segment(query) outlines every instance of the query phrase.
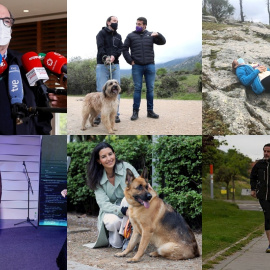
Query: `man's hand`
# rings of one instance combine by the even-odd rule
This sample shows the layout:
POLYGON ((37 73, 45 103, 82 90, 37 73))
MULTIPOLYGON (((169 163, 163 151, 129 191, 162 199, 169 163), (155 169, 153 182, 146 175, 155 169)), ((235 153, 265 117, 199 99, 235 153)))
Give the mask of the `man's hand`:
POLYGON ((115 59, 115 58, 112 54, 110 59, 111 63, 113 63, 115 59))
POLYGON ((49 93, 49 98, 51 102, 51 106, 55 108, 67 108, 67 96, 65 95, 56 95, 52 93, 49 93))
POLYGON ((150 35, 153 36, 155 36, 153 37, 160 35, 156 32, 154 32, 150 35))
POLYGON ((131 65, 135 65, 135 63, 136 62, 132 61, 131 65))
POLYGON ((254 190, 251 191, 251 196, 255 198, 257 198, 256 195, 256 191, 254 190))

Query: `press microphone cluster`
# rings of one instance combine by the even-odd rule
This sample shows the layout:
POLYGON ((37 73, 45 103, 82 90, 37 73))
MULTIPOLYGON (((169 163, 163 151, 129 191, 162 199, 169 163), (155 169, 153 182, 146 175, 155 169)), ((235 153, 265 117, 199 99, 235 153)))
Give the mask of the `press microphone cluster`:
MULTIPOLYGON (((8 87, 12 110, 12 117, 16 120, 16 124, 21 124, 28 119, 31 115, 35 115, 39 112, 57 112, 66 113, 68 109, 64 108, 50 108, 49 102, 48 93, 52 93, 60 95, 67 95, 67 91, 64 89, 51 89, 46 86, 44 82, 49 79, 48 75, 45 69, 42 65, 41 61, 38 55, 34 52, 28 52, 22 56, 22 61, 23 67, 27 73, 26 75, 28 82, 30 86, 37 86, 37 101, 37 107, 27 107, 23 102, 24 93, 23 88, 23 84, 21 75, 20 70, 18 65, 10 65, 8 72, 8 87)), ((3 57, 1 55, 0 60, 0 74, 4 72, 8 65, 3 57)), ((55 68, 57 65, 57 71, 62 69, 63 63, 66 61, 62 60, 61 66, 55 64, 55 68)))

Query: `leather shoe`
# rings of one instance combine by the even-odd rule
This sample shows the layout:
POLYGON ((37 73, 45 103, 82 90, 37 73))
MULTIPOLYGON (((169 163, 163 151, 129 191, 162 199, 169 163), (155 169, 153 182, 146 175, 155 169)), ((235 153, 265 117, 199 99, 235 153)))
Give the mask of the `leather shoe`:
POLYGON ((153 112, 155 111, 152 110, 148 110, 147 113, 147 117, 151 118, 155 118, 155 119, 159 118, 159 115, 153 112))
POLYGON ((99 125, 101 121, 101 118, 98 116, 97 116, 94 121, 95 126, 96 125, 99 125))
POLYGON ((131 120, 137 120, 138 119, 138 115, 139 111, 138 109, 133 109, 133 114, 131 118, 131 120))
POLYGON ((115 123, 120 123, 120 119, 118 115, 115 117, 115 123))

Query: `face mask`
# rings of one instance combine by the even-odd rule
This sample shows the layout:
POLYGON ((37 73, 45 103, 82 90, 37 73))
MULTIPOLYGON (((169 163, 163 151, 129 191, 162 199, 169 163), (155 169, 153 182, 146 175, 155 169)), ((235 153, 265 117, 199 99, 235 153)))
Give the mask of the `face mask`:
POLYGON ((138 32, 142 32, 143 28, 144 27, 136 26, 136 31, 138 32))
POLYGON ((241 58, 240 58, 237 60, 238 64, 244 64, 245 63, 243 59, 241 58))
POLYGON ((111 26, 114 30, 117 30, 118 27, 118 23, 111 23, 110 27, 111 26))
POLYGON ((6 45, 10 42, 11 36, 11 28, 5 26, 1 20, 0 23, 0 45, 2 46, 6 45))

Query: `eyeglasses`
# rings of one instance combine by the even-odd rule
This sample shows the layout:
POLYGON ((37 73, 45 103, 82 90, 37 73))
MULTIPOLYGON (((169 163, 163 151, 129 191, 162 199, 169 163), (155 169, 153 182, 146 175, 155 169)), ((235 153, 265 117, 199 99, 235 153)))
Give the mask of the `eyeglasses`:
POLYGON ((6 17, 4 18, 0 18, 0 20, 2 20, 4 25, 8 27, 12 27, 15 21, 15 19, 14 18, 10 18, 6 17))

